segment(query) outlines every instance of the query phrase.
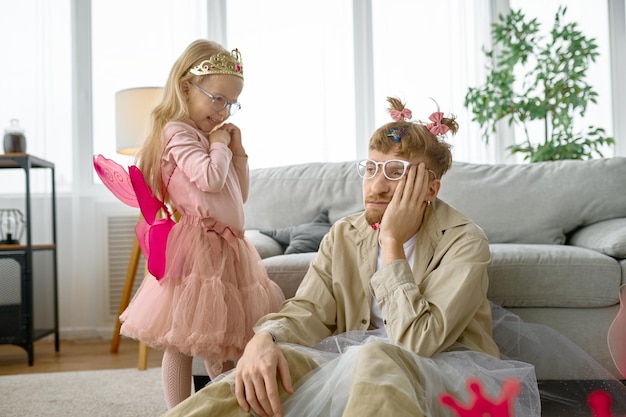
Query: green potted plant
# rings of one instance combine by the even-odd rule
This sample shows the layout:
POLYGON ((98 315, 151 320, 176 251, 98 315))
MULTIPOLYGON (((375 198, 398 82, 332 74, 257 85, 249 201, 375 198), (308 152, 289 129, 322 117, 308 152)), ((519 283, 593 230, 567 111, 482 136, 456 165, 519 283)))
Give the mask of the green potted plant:
POLYGON ((567 7, 559 7, 554 20, 554 26, 547 37, 540 35, 540 25, 536 19, 527 20, 521 10, 513 10, 506 16, 500 15, 497 22, 492 24, 493 50, 483 49, 488 61, 486 82, 482 86, 469 88, 463 104, 473 113, 473 120, 479 123, 484 140, 488 142, 490 135, 495 131, 497 122, 504 118, 511 125, 521 125, 525 134, 525 141, 508 147, 512 154, 519 153, 524 155, 524 159, 533 162, 566 159, 589 159, 595 156, 603 157, 601 147, 614 144, 613 138, 606 136, 604 129, 592 125, 583 131, 574 132, 574 116, 584 116, 588 103, 597 103, 597 93, 585 79, 589 66, 599 55, 595 39, 586 37, 579 29, 577 23, 563 23, 567 7), (527 125, 538 120, 543 122, 544 138, 532 142, 527 125))

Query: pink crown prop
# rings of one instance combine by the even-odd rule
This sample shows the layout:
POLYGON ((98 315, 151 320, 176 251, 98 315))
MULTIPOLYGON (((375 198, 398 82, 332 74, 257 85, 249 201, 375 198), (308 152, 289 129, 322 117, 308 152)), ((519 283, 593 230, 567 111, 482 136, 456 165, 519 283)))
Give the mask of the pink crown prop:
MULTIPOLYGON (((454 410, 459 417, 515 417, 514 412, 514 401, 521 391, 521 383, 515 378, 509 378, 503 382, 500 395, 496 398, 488 398, 483 392, 482 382, 476 378, 468 378, 467 383, 468 391, 473 392, 473 403, 466 406, 461 405, 453 396, 448 393, 442 394, 439 399, 442 404, 454 410)), ((593 413, 591 417, 614 417, 611 411, 611 405, 612 401, 610 395, 606 392, 602 390, 595 390, 588 397, 587 402, 593 413)))
POLYGON ((443 394, 439 397, 441 403, 451 408, 457 413, 459 417, 514 417, 513 403, 518 394, 521 392, 521 384, 518 379, 512 378, 508 379, 503 382, 501 394, 498 398, 488 398, 483 392, 482 382, 476 378, 468 378, 467 385, 469 391, 473 392, 473 405, 466 407, 461 405, 448 393, 443 394))

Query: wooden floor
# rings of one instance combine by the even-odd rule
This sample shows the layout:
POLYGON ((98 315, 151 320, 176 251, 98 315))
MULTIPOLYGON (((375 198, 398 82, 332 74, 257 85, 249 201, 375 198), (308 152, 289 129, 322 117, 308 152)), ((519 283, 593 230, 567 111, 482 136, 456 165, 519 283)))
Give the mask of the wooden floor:
MULTIPOLYGON (((138 364, 139 351, 138 342, 128 339, 122 338, 119 348, 117 353, 110 353, 111 347, 110 340, 96 339, 98 340, 84 339, 73 341, 61 341, 59 352, 55 351, 54 342, 45 339, 35 342, 34 359, 34 365, 29 367, 27 353, 22 347, 10 345, 0 345, 0 375, 22 374, 104 369, 136 368, 138 364)), ((161 367, 162 352, 148 349, 148 368, 161 367)))

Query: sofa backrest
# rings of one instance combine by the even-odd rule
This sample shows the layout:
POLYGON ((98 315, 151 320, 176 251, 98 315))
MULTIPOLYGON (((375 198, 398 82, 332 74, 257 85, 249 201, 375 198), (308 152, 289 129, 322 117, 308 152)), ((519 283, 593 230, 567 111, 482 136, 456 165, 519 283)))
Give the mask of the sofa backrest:
POLYGON ((452 169, 443 177, 439 197, 463 212, 484 229, 491 243, 532 243, 561 244, 565 242, 567 234, 580 227, 603 220, 626 216, 626 158, 616 157, 583 161, 570 160, 512 165, 496 165, 455 162, 452 169))
POLYGON ((354 160, 344 162, 310 163, 278 167, 254 169, 250 173, 250 190, 248 199, 244 206, 246 218, 245 229, 273 229, 298 225, 311 222, 322 212, 327 210, 331 224, 343 216, 363 210, 361 179, 358 175, 354 160))
MULTIPOLYGON (((443 178, 439 197, 463 212, 484 229, 491 243, 528 243, 563 244, 567 234, 582 226, 613 218, 626 217, 626 158, 616 157, 583 161, 572 160, 526 164, 477 164, 457 162, 443 178)), ((251 170, 251 183, 249 197, 245 207, 246 229, 272 229, 309 223, 324 210, 328 210, 331 224, 344 215, 363 210, 361 180, 357 175, 354 161, 343 162, 311 163, 251 170)))

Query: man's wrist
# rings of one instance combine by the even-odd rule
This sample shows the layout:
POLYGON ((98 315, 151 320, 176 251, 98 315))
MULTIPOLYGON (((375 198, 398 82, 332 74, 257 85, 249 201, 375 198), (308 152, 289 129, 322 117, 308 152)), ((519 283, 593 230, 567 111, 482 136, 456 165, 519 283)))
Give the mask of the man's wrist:
POLYGON ((258 333, 264 333, 268 334, 271 338, 273 342, 273 343, 277 343, 277 342, 276 338, 272 332, 265 330, 263 330, 258 333))

